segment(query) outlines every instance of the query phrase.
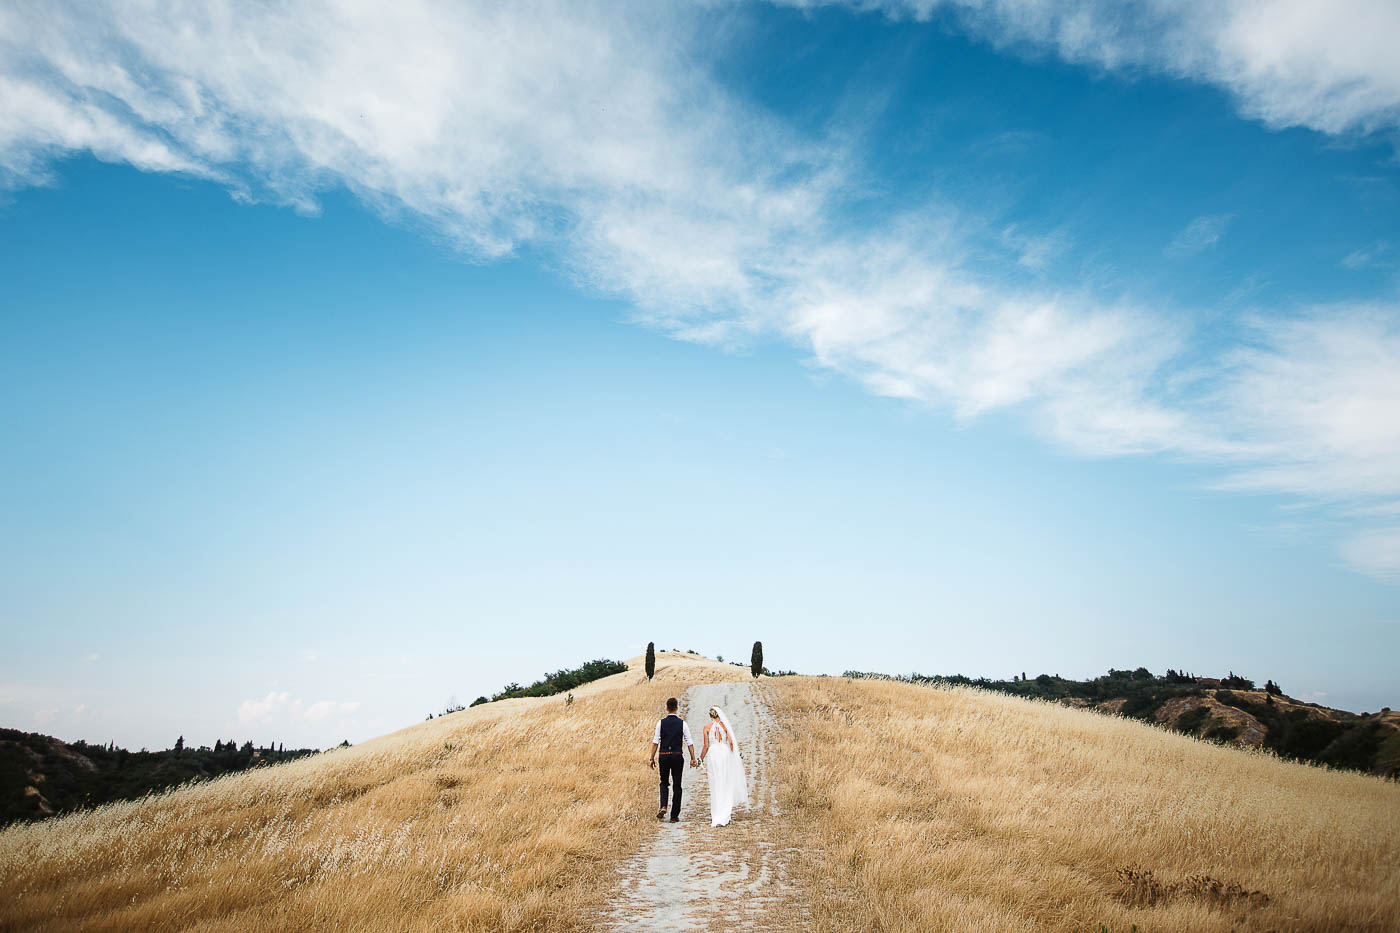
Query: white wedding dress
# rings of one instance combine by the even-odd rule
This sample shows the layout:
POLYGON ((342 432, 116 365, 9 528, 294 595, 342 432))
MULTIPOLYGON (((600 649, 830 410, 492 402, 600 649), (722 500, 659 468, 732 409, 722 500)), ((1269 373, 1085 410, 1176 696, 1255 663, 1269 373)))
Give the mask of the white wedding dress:
POLYGON ((734 806, 748 807, 748 787, 743 762, 726 719, 720 722, 712 722, 709 727, 709 751, 706 757, 712 823, 713 827, 726 826, 730 821, 734 806))

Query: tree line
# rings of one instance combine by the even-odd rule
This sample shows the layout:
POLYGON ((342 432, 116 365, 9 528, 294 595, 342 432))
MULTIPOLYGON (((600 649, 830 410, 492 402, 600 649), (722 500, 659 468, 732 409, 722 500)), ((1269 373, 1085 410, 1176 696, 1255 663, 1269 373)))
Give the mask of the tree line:
POLYGON ((256 747, 252 741, 216 740, 214 746, 189 747, 181 735, 170 749, 130 751, 113 743, 93 744, 80 740, 67 744, 50 736, 0 728, 0 823, 41 817, 158 792, 184 784, 315 754, 320 750, 310 748, 286 749, 282 742, 256 747))

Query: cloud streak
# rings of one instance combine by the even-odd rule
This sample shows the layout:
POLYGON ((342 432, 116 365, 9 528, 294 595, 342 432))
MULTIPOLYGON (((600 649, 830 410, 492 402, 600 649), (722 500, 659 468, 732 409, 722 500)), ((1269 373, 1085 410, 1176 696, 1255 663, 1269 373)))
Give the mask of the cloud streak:
MULTIPOLYGON (((0 172, 10 185, 43 184, 57 159, 80 151, 147 170, 190 174, 224 184, 236 195, 314 211, 318 192, 343 185, 387 216, 416 223, 476 260, 491 260, 530 242, 549 250, 579 283, 632 301, 640 320, 682 339, 724 345, 777 337, 807 349, 816 364, 843 373, 877 394, 914 401, 963 419, 1014 409, 1045 437, 1088 455, 1161 454, 1218 462, 1231 488, 1294 494, 1378 516, 1400 499, 1397 308, 1319 308, 1285 319, 1260 318, 1236 348, 1203 358, 1179 317, 1158 309, 1016 284, 1051 260, 1055 243, 1005 228, 995 253, 967 231, 977 221, 923 203, 891 214, 877 227, 847 222, 846 192, 861 189, 859 154, 843 142, 807 136, 724 91, 706 72, 690 8, 644 4, 626 9, 535 1, 500 5, 403 3, 390 10, 325 4, 279 8, 211 3, 156 9, 144 4, 0 10, 0 172)), ((1392 550, 1365 548, 1384 523, 1369 519, 1346 555, 1358 569, 1384 576, 1392 550)), ((1134 57, 1093 36, 1091 15, 1074 55, 1122 64, 1134 57)), ((1217 241, 1228 217, 1200 218, 1182 237, 1200 250, 1217 241)), ((252 722, 293 701, 271 693, 239 708, 252 722)), ((1373 124, 1383 108, 1324 121, 1342 128, 1373 124)), ((972 11, 1000 23, 1017 5, 1003 2, 972 11)), ((1351 97, 1305 95, 1298 112, 1351 97)), ((1050 28, 1039 20, 1010 18, 1028 36, 1050 28)), ((1063 16, 1052 34, 1068 44, 1063 16)))
POLYGON ((323 700, 308 704, 301 698, 293 698, 289 692, 273 690, 260 699, 255 698, 242 701, 237 710, 237 720, 240 726, 314 724, 340 719, 357 711, 360 706, 360 702, 323 700))
POLYGON ((927 20, 943 14, 999 47, 1027 47, 1051 51, 1067 61, 1119 72, 1150 71, 1220 87, 1230 93, 1242 113, 1276 128, 1302 126, 1330 134, 1400 129, 1400 59, 1393 55, 1394 36, 1400 35, 1400 6, 1388 0, 1335 0, 1326 4, 1303 0, 1222 0, 1212 3, 1172 0, 1125 4, 1116 0, 773 0, 781 5, 805 8, 837 6, 904 19, 927 20))
POLYGON ((1233 218, 1233 214, 1214 214, 1196 218, 1172 240, 1165 250, 1166 255, 1173 257, 1183 257, 1193 255, 1212 248, 1218 244, 1233 218))

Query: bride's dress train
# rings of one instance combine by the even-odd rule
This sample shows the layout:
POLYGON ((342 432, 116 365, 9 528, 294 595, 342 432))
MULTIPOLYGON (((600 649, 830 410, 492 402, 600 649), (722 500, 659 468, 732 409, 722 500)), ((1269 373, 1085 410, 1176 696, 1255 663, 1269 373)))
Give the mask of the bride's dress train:
POLYGON ((725 826, 730 822, 733 807, 748 805, 748 788, 743 762, 726 721, 711 725, 710 740, 710 750, 706 759, 712 823, 713 827, 725 826))

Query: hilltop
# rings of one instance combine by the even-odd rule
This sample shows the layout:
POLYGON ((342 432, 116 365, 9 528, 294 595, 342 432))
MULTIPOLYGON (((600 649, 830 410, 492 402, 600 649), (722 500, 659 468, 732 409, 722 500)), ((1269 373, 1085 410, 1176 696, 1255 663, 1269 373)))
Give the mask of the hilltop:
MULTIPOLYGON (((746 926, 778 930, 793 917, 810 930, 1129 931, 1395 930, 1400 925, 1400 785, 1369 775, 1328 770, 1051 702, 967 687, 783 675, 757 681, 772 721, 762 779, 776 819, 757 842, 769 881, 746 926)), ((0 831, 0 930, 220 931, 249 930, 589 930, 618 920, 623 870, 668 829, 655 821, 655 776, 644 766, 651 727, 665 698, 701 684, 751 680, 745 668, 666 651, 649 683, 634 658, 629 670, 578 687, 568 696, 506 698, 426 721, 360 745, 0 831)), ((717 876, 711 894, 743 907, 747 881, 717 876)), ((688 816, 679 830, 705 841, 711 829, 688 816)))

